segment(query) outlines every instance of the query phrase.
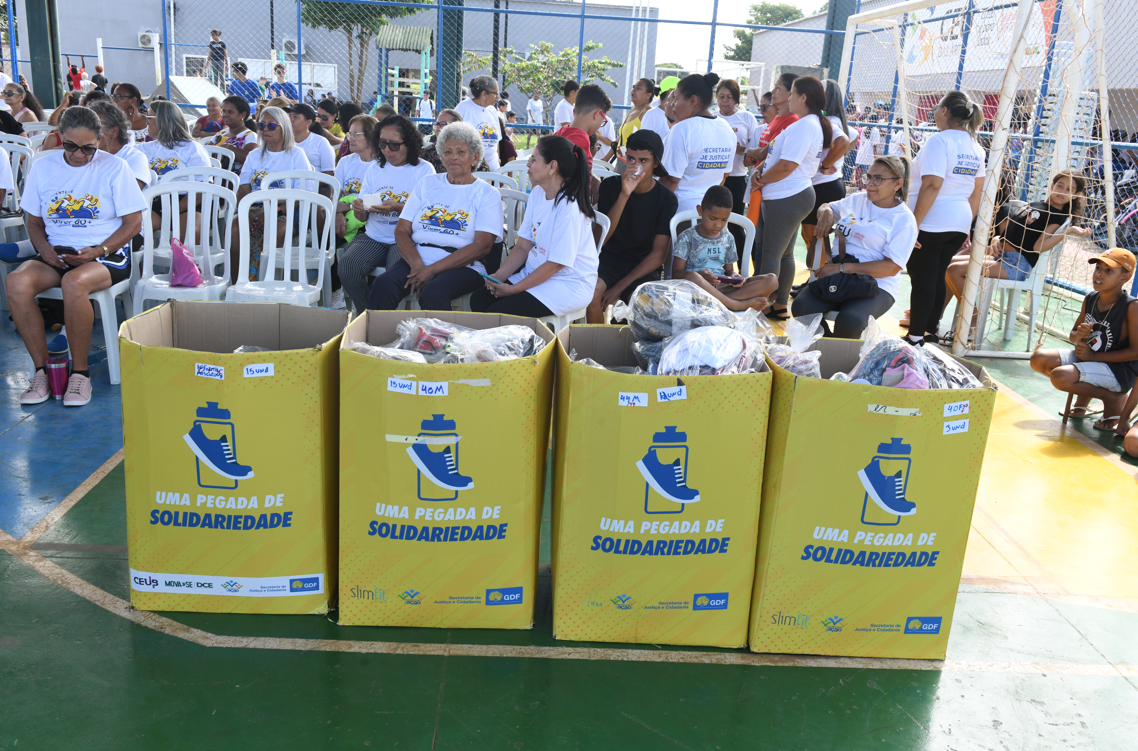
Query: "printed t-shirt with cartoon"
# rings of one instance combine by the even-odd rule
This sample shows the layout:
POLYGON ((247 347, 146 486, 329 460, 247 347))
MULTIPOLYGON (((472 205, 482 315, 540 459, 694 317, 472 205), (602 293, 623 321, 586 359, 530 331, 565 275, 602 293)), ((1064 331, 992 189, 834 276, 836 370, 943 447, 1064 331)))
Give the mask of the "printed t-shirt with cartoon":
MULTIPOLYGON (((829 204, 834 213, 836 229, 846 238, 845 253, 863 263, 882 260, 891 260, 901 268, 905 267, 916 242, 918 231, 915 218, 908 206, 902 203, 887 209, 872 204, 865 192, 860 192, 829 204)), ((879 289, 896 299, 899 291, 899 282, 896 276, 876 279, 879 289)), ((834 246, 833 251, 836 264, 838 248, 834 246)))
MULTIPOLYGON (((447 173, 424 176, 412 190, 401 217, 412 223, 412 237, 424 265, 430 265, 446 257, 450 251, 442 248, 458 249, 473 243, 476 231, 489 232, 497 241, 503 237, 503 206, 500 192, 489 183, 477 179, 469 185, 454 185, 449 182, 447 173)), ((481 261, 474 261, 467 266, 480 273, 487 273, 481 261)))
POLYGON ((706 237, 693 226, 678 236, 673 252, 674 258, 685 260, 685 272, 707 271, 716 275, 725 275, 725 264, 733 264, 739 262, 733 235, 724 229, 717 238, 706 237))
POLYGON ((190 167, 208 167, 212 166, 209 156, 202 145, 195 141, 191 140, 179 143, 172 149, 165 146, 160 141, 151 141, 135 146, 148 160, 149 168, 160 176, 178 169, 190 167))
POLYGON ((965 131, 952 129, 939 132, 928 139, 912 163, 908 206, 915 212, 923 175, 942 177, 944 181, 936 198, 920 226, 922 232, 969 232, 973 216, 969 199, 975 188, 977 178, 983 178, 985 174, 985 154, 980 144, 965 131))
POLYGON ((137 147, 132 144, 126 144, 114 155, 127 163, 136 179, 149 187, 151 176, 151 171, 147 157, 137 147))
POLYGON ((492 171, 497 170, 500 165, 498 150, 498 143, 502 136, 501 131, 501 126, 497 111, 490 107, 481 107, 469 99, 465 99, 454 108, 464 120, 472 125, 482 138, 485 158, 492 171))
MULTIPOLYGON (((266 188, 283 188, 279 180, 272 186, 264 186, 261 181, 269 173, 294 170, 313 170, 303 150, 297 147, 287 151, 272 152, 263 147, 254 150, 247 157, 240 174, 239 185, 249 185, 254 192, 266 188)), ((291 189, 300 189, 300 179, 292 179, 291 189)), ((315 181, 305 181, 307 190, 315 190, 315 181)))
POLYGON ((563 315, 584 309, 593 298, 598 276, 598 253, 594 240, 591 220, 582 213, 576 203, 565 197, 555 201, 548 198, 540 186, 535 186, 531 191, 525 215, 517 236, 535 243, 528 254, 525 266, 508 280, 515 285, 534 272, 547 261, 564 265, 553 276, 527 291, 548 308, 553 315, 563 315))
POLYGON ((310 133, 303 142, 296 142, 296 147, 302 149, 313 169, 318 172, 334 172, 336 161, 335 151, 327 139, 314 133, 310 133))
POLYGON ((731 172, 737 137, 726 121, 718 117, 705 117, 695 116, 676 123, 671 130, 665 145, 662 164, 671 177, 679 177, 679 183, 675 191, 679 211, 692 210, 697 206, 709 187, 722 184, 725 173, 731 172))
MULTIPOLYGON (((739 109, 730 116, 719 115, 732 129, 736 137, 737 143, 747 147, 755 138, 760 126, 754 115, 747 111, 739 109)), ((745 176, 748 170, 743 163, 744 155, 736 152, 729 176, 745 176)))
POLYGON ((793 196, 811 187, 811 180, 817 172, 820 161, 819 155, 823 148, 823 131, 818 117, 811 114, 799 119, 776 136, 770 146, 764 166, 764 172, 770 169, 781 160, 793 162, 797 165, 793 171, 781 180, 763 186, 762 193, 764 201, 781 199, 793 196))
MULTIPOLYGON (((230 135, 228 129, 220 133, 211 141, 211 145, 217 146, 222 145, 240 152, 247 146, 251 144, 259 144, 259 138, 253 130, 246 128, 236 135, 230 135)), ((231 168, 233 172, 239 172, 244 160, 244 155, 240 153, 234 157, 234 162, 231 168)))
POLYGON ((360 195, 364 176, 372 166, 379 163, 375 160, 366 162, 361 159, 358 154, 351 154, 341 158, 334 171, 334 175, 341 185, 341 197, 360 195))
MULTIPOLYGON (((396 167, 389 163, 381 166, 378 161, 367 163, 369 167, 364 175, 359 193, 361 198, 371 199, 370 203, 373 205, 387 201, 395 201, 406 205, 414 188, 424 179, 435 174, 434 167, 425 160, 420 160, 418 165, 404 164, 396 167)), ((395 245, 395 229, 402 214, 396 212, 390 213, 369 213, 365 232, 369 238, 378 242, 395 245)))
MULTIPOLYGON (((130 168, 124 160, 99 150, 87 165, 75 168, 65 163, 63 150, 54 150, 38 160, 26 179, 19 205, 27 214, 42 218, 50 245, 68 246, 80 249, 104 242, 122 225, 122 216, 144 210, 147 204, 130 168)), ((129 266, 129 242, 120 250, 114 248, 111 257, 97 259, 101 264, 116 268, 129 266)))

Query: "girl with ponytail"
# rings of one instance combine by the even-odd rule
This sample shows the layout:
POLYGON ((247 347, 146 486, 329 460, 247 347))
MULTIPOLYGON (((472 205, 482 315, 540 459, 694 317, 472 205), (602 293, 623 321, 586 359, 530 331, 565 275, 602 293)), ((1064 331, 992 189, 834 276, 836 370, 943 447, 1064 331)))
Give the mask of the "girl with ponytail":
POLYGON ((589 196, 591 175, 585 151, 562 136, 551 135, 540 138, 527 166, 532 189, 516 244, 495 274, 486 278, 486 286, 471 296, 471 310, 531 317, 559 316, 583 312, 592 299, 597 282, 598 253, 593 231, 593 212, 589 196))
MULTIPOLYGON (((726 121, 711 114, 709 109, 714 99, 714 90, 719 82, 719 76, 714 73, 688 75, 680 80, 672 96, 675 117, 676 121, 668 135, 661 164, 670 176, 660 178, 660 183, 675 193, 679 212, 694 210, 709 187, 723 184, 732 169, 737 142, 732 128, 726 121)), ((748 250, 739 248, 740 255, 748 250)))
POLYGON ((975 137, 984 118, 982 106, 959 90, 946 93, 932 114, 939 132, 928 138, 913 161, 911 173, 912 182, 908 202, 916 218, 920 232, 907 266, 912 286, 911 292, 908 340, 912 343, 939 342, 938 332, 947 294, 946 273, 955 255, 963 245, 979 206, 985 175, 985 153, 975 137))

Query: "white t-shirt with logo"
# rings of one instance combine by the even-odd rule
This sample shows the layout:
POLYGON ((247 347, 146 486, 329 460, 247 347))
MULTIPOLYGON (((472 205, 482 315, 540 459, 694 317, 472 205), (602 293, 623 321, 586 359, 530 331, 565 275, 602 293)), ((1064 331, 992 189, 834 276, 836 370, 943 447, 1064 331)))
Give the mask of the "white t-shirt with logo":
MULTIPOLYGON (((918 230, 915 218, 907 205, 900 203, 891 208, 885 209, 873 205, 864 191, 829 204, 834 213, 836 228, 846 239, 846 253, 857 258, 859 262, 890 260, 904 269, 917 239, 918 230)), ((899 291, 899 282, 896 276, 876 279, 880 290, 888 292, 896 301, 899 291)), ((835 264, 838 257, 838 249, 836 245, 832 248, 835 264)))
POLYGON ((212 163, 208 154, 202 145, 196 141, 191 140, 179 143, 172 149, 165 146, 160 142, 154 141, 138 144, 134 146, 148 159, 149 169, 161 176, 175 170, 188 167, 211 167, 212 163))
POLYGON ((29 214, 43 219, 49 243, 80 249, 105 242, 122 224, 122 216, 144 210, 147 206, 133 173, 125 161, 106 152, 98 151, 89 163, 81 167, 73 167, 65 163, 64 150, 50 151, 35 163, 25 181, 20 207, 29 214))
POLYGON ((127 144, 118 151, 115 156, 125 161, 129 166, 136 179, 142 181, 145 185, 150 186, 151 171, 147 157, 137 147, 132 144, 127 144))
MULTIPOLYGON (((240 173, 239 184, 250 185, 253 192, 265 188, 284 188, 284 185, 276 184, 269 186, 261 184, 263 179, 269 173, 294 170, 314 170, 303 150, 297 146, 288 151, 270 152, 263 146, 254 150, 247 156, 240 173)), ((305 190, 316 190, 316 181, 305 181, 305 190)), ((293 178, 291 188, 300 189, 300 180, 293 178)))
POLYGON ((555 128, 559 128, 568 123, 572 123, 574 116, 574 105, 570 103, 566 99, 562 99, 556 106, 554 120, 552 124, 555 128))
MULTIPOLYGON (((829 154, 830 149, 823 149, 819 154, 819 163, 817 171, 811 180, 812 184, 817 185, 840 180, 843 178, 841 161, 834 165, 836 168, 834 174, 824 174, 821 170, 821 164, 829 154)), ((844 133, 841 128, 841 122, 840 118, 833 116, 826 116, 832 127, 832 137, 835 141, 839 136, 845 134, 848 138, 848 133, 844 133)))
POLYGON ((762 191, 763 201, 786 198, 797 194, 809 188, 820 163, 819 153, 823 150, 823 132, 818 116, 810 114, 794 122, 777 135, 770 145, 764 167, 764 171, 769 169, 782 160, 793 162, 797 165, 793 172, 779 181, 763 185, 762 191))
MULTIPOLYGON (((489 183, 477 179, 470 185, 454 185, 449 182, 447 173, 424 176, 412 190, 401 217, 412 224, 412 238, 425 265, 430 265, 446 257, 449 252, 441 248, 461 248, 473 243, 476 231, 490 232, 497 241, 503 237, 503 206, 500 192, 489 183)), ((485 268, 479 260, 468 265, 480 273, 485 273, 485 268)))
POLYGON ((709 187, 722 184, 725 173, 731 172, 737 140, 731 127, 723 118, 695 116, 678 122, 673 126, 665 143, 662 164, 672 177, 679 177, 679 183, 675 192, 678 203, 678 211, 692 210, 698 205, 709 187))
POLYGON ((977 179, 985 178, 985 154, 980 144, 965 131, 952 129, 939 132, 926 141, 912 163, 909 202, 910 209, 915 210, 923 175, 941 176, 944 181, 936 198, 920 226, 923 232, 968 232, 973 218, 969 199, 975 188, 977 179))
POLYGON ((341 158, 334 171, 334 175, 340 183, 341 189, 340 197, 360 195, 364 176, 372 166, 377 164, 377 161, 363 161, 358 154, 352 153, 341 158))
MULTIPOLYGON (((388 201, 394 201, 406 204, 415 186, 425 178, 435 174, 434 167, 425 160, 420 160, 419 164, 413 166, 408 163, 398 166, 393 166, 389 163, 381 166, 378 161, 371 162, 363 178, 359 193, 364 200, 365 205, 375 205, 388 201)), ((369 213, 365 229, 367 236, 378 242, 392 244, 396 242, 394 232, 401 215, 393 212, 388 214, 382 213, 369 213)))
POLYGON ((498 142, 502 139, 501 126, 497 111, 492 107, 481 107, 469 99, 464 99, 455 109, 465 121, 471 124, 483 139, 484 157, 491 171, 497 170, 500 165, 498 149, 498 142))
MULTIPOLYGON (((754 115, 745 110, 737 109, 731 116, 718 115, 732 128, 738 144, 748 148, 760 126, 754 115)), ((730 176, 744 176, 748 173, 743 163, 744 154, 735 153, 730 176)))
POLYGON ((535 243, 530 250, 524 268, 510 277, 510 282, 516 284, 534 272, 547 261, 564 265, 551 278, 527 290, 555 315, 563 315, 584 309, 592 301, 598 276, 598 254, 592 230, 592 221, 582 213, 576 203, 563 196, 557 203, 548 198, 540 186, 534 186, 530 194, 525 215, 517 236, 535 243))
POLYGON ((327 139, 314 133, 310 133, 303 142, 296 142, 296 146, 303 150, 309 163, 316 172, 334 173, 335 165, 335 150, 327 139))

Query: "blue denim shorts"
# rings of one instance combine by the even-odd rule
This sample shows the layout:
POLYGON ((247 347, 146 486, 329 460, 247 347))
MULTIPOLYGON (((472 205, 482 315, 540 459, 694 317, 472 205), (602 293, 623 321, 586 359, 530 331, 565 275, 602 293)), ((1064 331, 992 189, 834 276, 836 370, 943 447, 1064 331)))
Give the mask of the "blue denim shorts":
POLYGON ((1032 266, 1022 252, 1014 251, 1005 251, 1001 255, 999 259, 1005 269, 1008 279, 1012 281, 1021 281, 1027 278, 1030 274, 1032 270, 1032 266))

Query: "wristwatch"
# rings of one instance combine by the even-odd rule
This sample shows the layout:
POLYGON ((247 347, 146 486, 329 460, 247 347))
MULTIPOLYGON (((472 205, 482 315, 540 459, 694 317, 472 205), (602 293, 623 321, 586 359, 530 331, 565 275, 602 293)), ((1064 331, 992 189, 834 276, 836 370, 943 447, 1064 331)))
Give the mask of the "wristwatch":
POLYGON ((839 273, 845 274, 844 273, 844 263, 840 263, 839 266, 839 273))

